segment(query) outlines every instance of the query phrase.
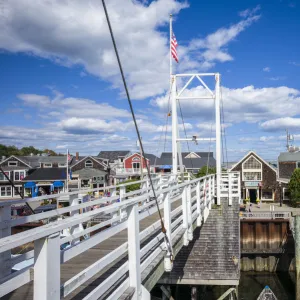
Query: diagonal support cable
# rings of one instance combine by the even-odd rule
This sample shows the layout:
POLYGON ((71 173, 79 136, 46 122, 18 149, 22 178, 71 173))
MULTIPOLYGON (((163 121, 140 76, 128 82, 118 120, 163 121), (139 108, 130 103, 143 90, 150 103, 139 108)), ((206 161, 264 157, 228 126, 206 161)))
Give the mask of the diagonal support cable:
MULTIPOLYGON (((102 0, 102 2, 105 14, 109 29, 113 45, 117 59, 122 79, 126 94, 128 102, 132 116, 135 128, 140 145, 142 154, 142 160, 144 160, 145 156, 144 148, 142 142, 142 141, 135 116, 134 110, 132 104, 124 74, 122 66, 117 47, 113 33, 106 6, 105 1, 106 0, 102 0)), ((161 224, 161 229, 167 242, 166 245, 167 243, 168 250, 172 258, 173 255, 172 252, 168 238, 166 234, 166 230, 159 207, 159 206, 153 183, 150 172, 150 168, 148 164, 146 162, 146 167, 151 187, 157 208, 161 224)))

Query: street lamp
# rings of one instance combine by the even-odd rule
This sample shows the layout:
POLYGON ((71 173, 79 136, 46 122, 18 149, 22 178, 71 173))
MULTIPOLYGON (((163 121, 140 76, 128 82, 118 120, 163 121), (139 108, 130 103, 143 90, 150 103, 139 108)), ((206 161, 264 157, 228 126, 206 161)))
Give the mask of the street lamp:
POLYGON ((282 207, 282 195, 281 182, 279 182, 280 192, 280 207, 282 207))

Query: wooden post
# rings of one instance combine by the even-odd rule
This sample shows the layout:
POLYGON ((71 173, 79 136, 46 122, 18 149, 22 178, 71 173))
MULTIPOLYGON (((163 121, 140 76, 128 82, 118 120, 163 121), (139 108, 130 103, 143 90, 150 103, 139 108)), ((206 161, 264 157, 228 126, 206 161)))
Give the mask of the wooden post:
POLYGON ((47 237, 36 240, 35 239, 34 246, 34 300, 56 300, 60 299, 60 231, 47 237))
POLYGON ((191 241, 193 240, 193 232, 192 215, 192 209, 191 192, 191 188, 190 184, 186 187, 186 191, 187 197, 186 196, 187 202, 187 209, 188 227, 188 240, 191 241))
POLYGON ((228 173, 228 205, 231 206, 232 206, 232 189, 233 179, 234 181, 232 174, 233 173, 228 173))
MULTIPOLYGON (((166 272, 170 272, 172 270, 173 266, 173 264, 171 260, 172 249, 171 230, 171 206, 169 192, 164 194, 164 223, 168 240, 169 245, 170 249, 169 249, 167 245, 166 246, 167 253, 164 259, 164 267, 166 272), (171 250, 171 254, 170 252, 171 250)), ((166 240, 165 243, 167 242, 166 240)))
POLYGON ((185 186, 182 191, 182 205, 183 223, 183 227, 185 230, 184 235, 184 239, 183 243, 186 247, 189 243, 188 234, 188 221, 187 198, 187 187, 185 186))
POLYGON ((137 205, 134 205, 128 208, 128 228, 131 228, 128 231, 128 254, 129 276, 129 283, 130 287, 135 287, 135 292, 132 299, 140 299, 142 295, 141 281, 140 260, 140 247, 139 228, 139 224, 138 209, 137 205))
POLYGON ((200 185, 200 181, 198 181, 196 186, 196 190, 197 212, 198 215, 197 220, 197 225, 198 227, 201 226, 202 222, 201 207, 201 199, 200 190, 201 186, 200 185))
MULTIPOLYGON (((120 203, 125 200, 126 188, 126 186, 120 186, 119 195, 120 203)), ((122 211, 122 209, 119 210, 119 217, 121 222, 123 218, 124 216, 125 218, 125 212, 122 211)))
MULTIPOLYGON (((0 238, 2 238, 7 237, 11 235, 11 228, 10 224, 11 218, 11 206, 0 206, 0 223, 4 224, 5 222, 6 227, 0 229, 0 238)), ((0 254, 0 279, 10 274, 11 272, 11 267, 10 263, 11 255, 11 250, 8 250, 0 254)))
POLYGON ((294 219, 294 230, 295 250, 295 254, 296 272, 296 300, 300 300, 300 213, 296 212, 292 212, 292 216, 294 219))

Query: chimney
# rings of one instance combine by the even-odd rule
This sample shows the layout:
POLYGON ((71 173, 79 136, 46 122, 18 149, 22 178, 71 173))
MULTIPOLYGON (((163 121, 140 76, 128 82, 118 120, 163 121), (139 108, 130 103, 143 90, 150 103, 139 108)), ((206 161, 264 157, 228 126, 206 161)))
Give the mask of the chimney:
POLYGON ((76 152, 76 161, 80 160, 79 159, 79 152, 76 152))

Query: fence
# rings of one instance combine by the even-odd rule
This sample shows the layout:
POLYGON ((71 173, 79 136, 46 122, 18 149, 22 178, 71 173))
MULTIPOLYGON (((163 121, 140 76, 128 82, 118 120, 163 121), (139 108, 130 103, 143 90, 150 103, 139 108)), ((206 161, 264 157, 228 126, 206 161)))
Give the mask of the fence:
POLYGON ((144 230, 140 232, 140 222, 157 211, 148 179, 139 181, 142 187, 138 190, 126 193, 127 184, 96 189, 76 191, 62 194, 26 199, 28 203, 42 200, 67 196, 70 200, 70 206, 33 215, 11 219, 11 206, 25 201, 22 200, 0 202, 0 298, 27 283, 33 281, 33 291, 34 299, 60 299, 67 296, 90 279, 101 270, 128 254, 127 260, 114 272, 91 291, 84 299, 97 299, 107 293, 112 286, 118 283, 120 279, 128 273, 127 277, 108 294, 107 299, 116 299, 123 294, 129 286, 135 289, 135 293, 138 299, 148 292, 141 285, 141 275, 159 254, 163 252, 165 256, 164 266, 166 271, 170 271, 172 267, 171 256, 173 251, 172 242, 177 235, 182 234, 185 246, 193 239, 193 222, 199 226, 207 218, 215 193, 215 176, 211 175, 201 178, 179 183, 174 176, 154 178, 155 192, 159 201, 159 208, 163 210, 164 223, 167 231, 167 243, 160 229, 160 220, 155 221, 144 230), (101 242, 109 239, 129 228, 126 242, 68 280, 61 285, 60 280, 61 265, 90 249, 101 242), (104 189, 110 192, 111 197, 96 198, 92 201, 80 203, 80 194, 104 189), (11 235, 11 227, 41 220, 46 221, 44 225, 26 231, 11 235), (29 243, 34 243, 34 249, 15 257, 10 254, 13 250, 29 243), (11 272, 12 267, 18 263, 31 261, 34 257, 33 262, 15 272, 11 272), (83 224, 91 223, 98 218, 99 222, 84 228, 83 224), (141 246, 141 242, 148 238, 154 235, 147 243, 141 246), (181 203, 176 208, 171 205, 178 201, 181 203), (63 235, 67 230, 70 235, 63 235), (62 246, 68 244, 66 248, 62 246))

